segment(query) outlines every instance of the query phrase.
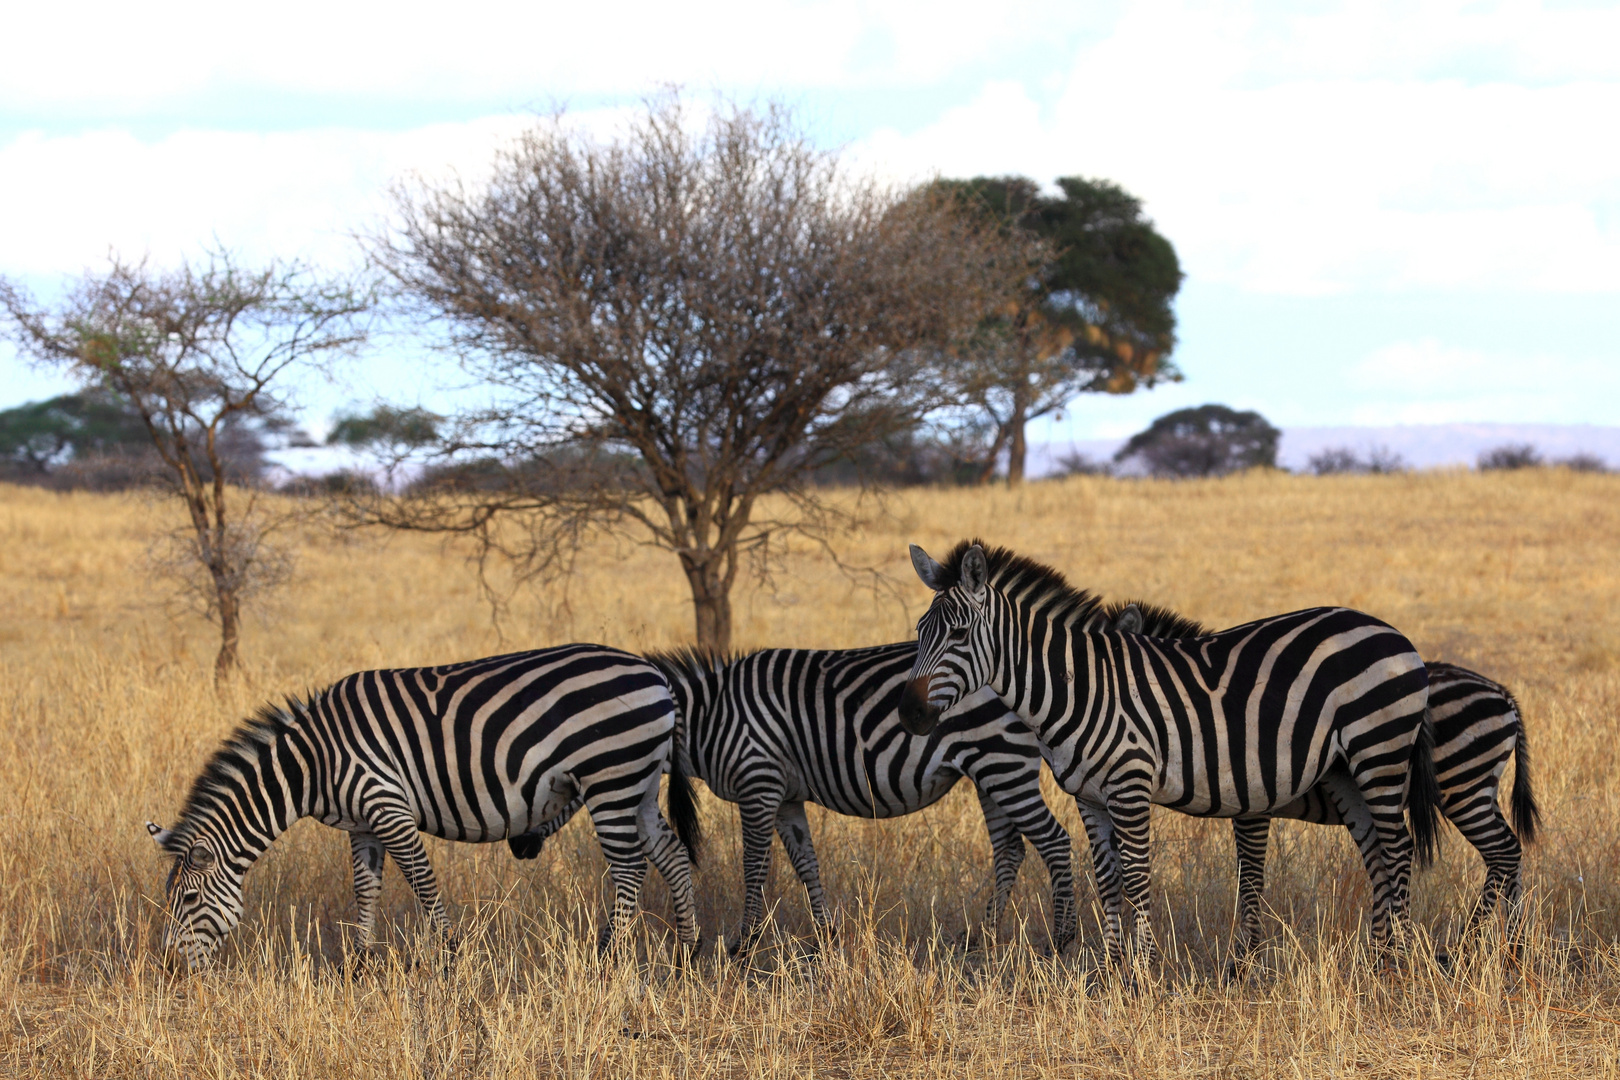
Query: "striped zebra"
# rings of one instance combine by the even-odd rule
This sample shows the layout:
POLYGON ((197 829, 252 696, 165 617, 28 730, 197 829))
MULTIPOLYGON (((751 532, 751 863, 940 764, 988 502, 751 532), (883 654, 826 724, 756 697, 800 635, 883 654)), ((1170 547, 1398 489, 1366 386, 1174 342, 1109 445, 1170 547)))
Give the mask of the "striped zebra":
POLYGON ((940 564, 913 545, 913 564, 936 597, 918 624, 918 656, 901 704, 901 719, 914 733, 926 733, 967 688, 987 686, 1038 731, 1059 786, 1076 796, 1088 834, 1105 913, 1108 960, 1122 965, 1128 931, 1143 961, 1157 953, 1149 915, 1149 810, 1155 802, 1192 815, 1237 817, 1283 808, 1321 783, 1355 788, 1369 808, 1383 853, 1372 877, 1374 938, 1384 943, 1406 922, 1408 877, 1414 850, 1427 857, 1435 840, 1437 799, 1428 729, 1423 723, 1427 694, 1427 671, 1408 640, 1380 620, 1344 608, 1319 608, 1272 617, 1204 637, 1167 641, 1094 628, 1101 604, 1094 595, 1072 588, 1056 571, 1007 551, 964 541, 940 564), (1412 833, 1401 813, 1411 796, 1412 833))
MULTIPOLYGON (((738 803, 743 831, 744 913, 734 954, 752 946, 762 925, 774 830, 807 892, 814 922, 825 926, 829 916, 804 806, 807 800, 848 816, 888 818, 914 813, 938 801, 965 775, 975 785, 993 850, 993 886, 984 921, 990 933, 1000 924, 1029 839, 1046 863, 1052 890, 1053 948, 1060 951, 1075 938, 1077 923, 1071 868, 1071 841, 1046 804, 1040 790, 1041 749, 1036 735, 987 690, 964 698, 928 736, 912 736, 900 724, 896 708, 916 655, 914 642, 847 650, 767 649, 732 658, 716 658, 689 651, 648 657, 667 677, 679 707, 685 766, 723 799, 738 803)), ((575 807, 511 844, 517 858, 533 858, 575 807)))
POLYGON ((448 917, 419 833, 472 843, 505 839, 547 819, 577 796, 589 809, 615 885, 614 908, 600 940, 605 949, 635 910, 648 858, 671 886, 679 940, 691 950, 697 939, 689 855, 699 841, 692 794, 678 761, 671 762, 670 806, 680 840, 658 812, 658 787, 673 743, 674 703, 659 670, 639 657, 597 645, 570 645, 435 667, 368 671, 347 676, 316 694, 262 710, 227 740, 198 777, 172 830, 146 823, 156 843, 175 860, 166 887, 169 922, 163 945, 194 969, 205 965, 241 916, 243 875, 278 836, 300 818, 311 817, 349 833, 361 941, 369 940, 381 887, 385 852, 400 867, 436 932, 448 933, 448 917))
MULTIPOLYGON (((1540 815, 1532 791, 1527 737, 1518 703, 1507 688, 1467 668, 1429 661, 1429 718, 1434 730, 1434 757, 1441 811, 1482 856, 1487 874, 1464 929, 1465 935, 1501 903, 1515 917, 1521 888, 1521 844, 1534 842, 1540 815), (1500 807, 1499 786, 1510 758, 1517 764, 1510 800, 1513 828, 1509 827, 1500 807)), ((1235 970, 1259 938, 1261 901, 1271 818, 1287 818, 1349 828, 1370 875, 1381 855, 1372 817, 1359 793, 1339 787, 1350 798, 1342 810, 1325 788, 1318 786, 1294 802, 1267 815, 1233 818, 1233 832, 1238 861, 1239 928, 1231 962, 1235 970)), ((1171 611, 1146 604, 1131 603, 1109 607, 1106 620, 1111 629, 1158 638, 1202 637, 1210 630, 1171 611)))

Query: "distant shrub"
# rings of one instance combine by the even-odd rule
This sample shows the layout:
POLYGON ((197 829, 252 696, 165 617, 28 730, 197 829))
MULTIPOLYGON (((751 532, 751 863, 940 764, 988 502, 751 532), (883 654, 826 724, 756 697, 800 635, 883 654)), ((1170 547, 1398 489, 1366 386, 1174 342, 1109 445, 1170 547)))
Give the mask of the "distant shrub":
POLYGON ((1606 460, 1593 454, 1585 452, 1581 452, 1566 458, 1556 460, 1554 464, 1577 472, 1598 473, 1606 473, 1610 471, 1606 460))
POLYGON ((1361 460, 1352 449, 1345 447, 1331 447, 1309 457, 1307 467, 1316 476, 1356 473, 1363 471, 1361 460))
POLYGON ((1411 467, 1400 454, 1384 446, 1378 446, 1370 449, 1364 458, 1348 447, 1328 448, 1308 459, 1308 467, 1314 475, 1355 474, 1383 474, 1405 472, 1411 467))
POLYGON ((1543 459, 1535 446, 1527 443, 1521 444, 1505 444, 1483 451, 1477 458, 1478 469, 1484 471, 1515 470, 1538 467, 1543 464, 1543 459))
POLYGON ((1098 460, 1080 452, 1072 452, 1057 458, 1057 468, 1052 475, 1056 477, 1080 475, 1091 475, 1110 476, 1114 474, 1114 468, 1110 462, 1098 460))
POLYGON ((365 472, 347 469, 340 469, 318 476, 293 476, 278 489, 288 495, 309 496, 342 495, 367 495, 376 494, 381 490, 375 478, 365 472))

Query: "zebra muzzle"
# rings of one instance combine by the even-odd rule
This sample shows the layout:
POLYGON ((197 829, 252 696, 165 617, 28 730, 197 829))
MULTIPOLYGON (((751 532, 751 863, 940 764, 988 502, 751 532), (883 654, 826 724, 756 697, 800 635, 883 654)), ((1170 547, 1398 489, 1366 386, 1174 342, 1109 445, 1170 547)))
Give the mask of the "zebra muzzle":
POLYGON ((901 726, 911 734, 921 736, 929 734, 937 724, 943 710, 928 700, 928 693, 931 681, 930 677, 925 676, 910 680, 904 685, 898 710, 901 726))

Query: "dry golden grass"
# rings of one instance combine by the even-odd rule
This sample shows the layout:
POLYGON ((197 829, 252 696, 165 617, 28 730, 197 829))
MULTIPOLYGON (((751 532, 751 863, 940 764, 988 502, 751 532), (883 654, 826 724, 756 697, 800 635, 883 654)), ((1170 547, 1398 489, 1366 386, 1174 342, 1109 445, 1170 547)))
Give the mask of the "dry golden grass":
MULTIPOLYGON (((210 685, 211 629, 157 599, 140 566, 164 511, 140 499, 0 489, 0 1075, 27 1076, 1114 1076, 1612 1076, 1620 1072, 1620 912, 1616 721, 1620 713, 1620 478, 1536 471, 1317 479, 1258 474, 1182 485, 1077 478, 1007 491, 906 492, 836 546, 843 557, 893 574, 893 592, 852 582, 809 546, 784 552, 771 584, 746 583, 737 594, 738 644, 853 645, 906 638, 927 597, 905 560, 907 540, 937 551, 972 533, 1050 562, 1102 594, 1148 597, 1216 625, 1321 602, 1356 605, 1400 625, 1428 656, 1473 665, 1519 690, 1530 728, 1547 833, 1527 859, 1534 930, 1520 967, 1487 940, 1463 951, 1461 970, 1445 975, 1418 956, 1399 972, 1382 971, 1364 955, 1365 883, 1351 843, 1338 830, 1279 826, 1268 899, 1278 915, 1261 972, 1232 988, 1215 981, 1231 925, 1234 876, 1226 824, 1164 815, 1156 822, 1155 891, 1174 945, 1159 978, 1133 997, 1089 975, 1099 937, 1093 920, 1075 957, 1044 957, 1043 871, 1029 859, 1002 945, 964 957, 950 943, 987 898, 988 848, 973 798, 961 788, 930 812, 885 824, 814 815, 815 837, 842 928, 814 960, 802 956, 809 924, 801 891, 779 856, 772 886, 783 943, 749 971, 708 958, 684 975, 669 971, 663 886, 649 884, 643 963, 604 967, 592 956, 590 923, 603 910, 604 866, 585 820, 569 826, 535 863, 515 863, 502 845, 430 847, 465 941, 456 959, 418 955, 417 912, 393 869, 384 896, 393 947, 374 970, 346 979, 335 962, 351 899, 344 838, 310 822, 294 828, 248 876, 248 917, 211 974, 171 979, 152 950, 164 868, 140 822, 169 819, 212 746, 260 699, 316 686, 355 668, 450 661, 503 649, 589 639, 641 650, 684 642, 690 620, 672 559, 649 549, 605 542, 583 559, 566 597, 519 598, 497 636, 462 555, 419 538, 302 537, 299 581, 245 637, 246 677, 218 696, 210 685)), ((704 800, 712 841, 699 880, 702 926, 711 940, 739 917, 739 841, 731 806, 704 800)), ((1475 853, 1450 831, 1442 863, 1417 879, 1416 915, 1443 938, 1453 933, 1482 876, 1475 853)), ((1078 838, 1072 802, 1052 803, 1078 838)))

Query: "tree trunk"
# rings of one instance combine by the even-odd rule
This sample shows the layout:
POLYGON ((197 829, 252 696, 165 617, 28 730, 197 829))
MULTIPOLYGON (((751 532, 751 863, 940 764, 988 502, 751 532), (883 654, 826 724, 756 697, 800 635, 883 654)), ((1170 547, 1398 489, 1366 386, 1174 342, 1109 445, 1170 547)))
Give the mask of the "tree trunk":
POLYGON ((995 469, 1000 452, 1006 444, 1008 429, 1004 424, 998 427, 996 437, 987 455, 976 482, 980 486, 988 485, 993 478, 995 469))
POLYGON ((696 644, 699 649, 720 653, 729 652, 731 633, 731 610, 729 594, 730 582, 717 571, 721 560, 716 553, 708 553, 710 557, 701 562, 682 554, 681 561, 691 589, 694 606, 696 644))
POLYGON ((233 590, 220 585, 217 589, 221 631, 221 646, 216 658, 215 671, 216 688, 222 685, 237 666, 240 620, 240 604, 233 590))
POLYGON ((1009 457, 1007 475, 1007 479, 1009 487, 1019 485, 1024 481, 1027 448, 1025 430, 1027 405, 1020 400, 1015 405, 1013 414, 1008 424, 1009 436, 1009 457))

